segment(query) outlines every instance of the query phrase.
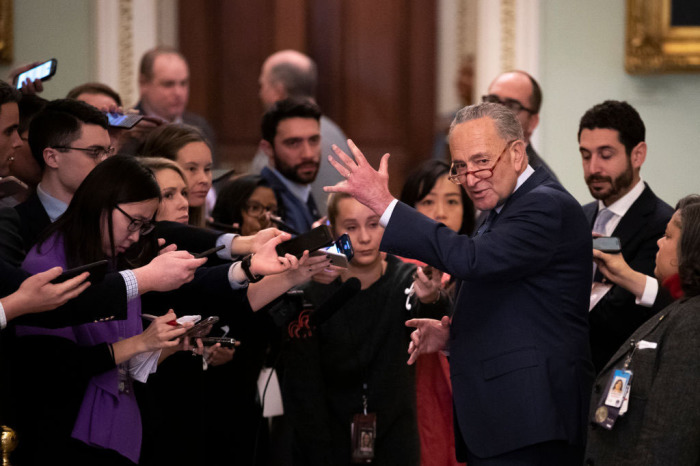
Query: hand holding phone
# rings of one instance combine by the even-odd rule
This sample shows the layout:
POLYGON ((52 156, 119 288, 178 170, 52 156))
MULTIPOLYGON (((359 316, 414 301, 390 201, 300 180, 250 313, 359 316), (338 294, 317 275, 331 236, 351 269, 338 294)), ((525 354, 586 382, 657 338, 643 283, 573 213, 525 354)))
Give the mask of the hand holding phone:
POLYGON ((37 81, 35 80, 45 81, 49 80, 56 72, 57 66, 57 60, 53 58, 34 67, 22 73, 17 76, 16 87, 17 89, 21 89, 26 81, 37 81))
POLYGON ((621 253, 621 243, 619 237, 597 237, 593 239, 593 249, 599 250, 606 253, 621 253))
POLYGON ((101 260, 92 263, 66 270, 58 277, 50 282, 54 284, 61 283, 69 279, 76 277, 86 271, 91 272, 87 280, 88 282, 95 283, 101 281, 106 273, 109 262, 106 260, 101 260))
POLYGON ((286 254, 291 254, 299 258, 303 255, 304 251, 307 250, 311 253, 321 248, 326 247, 332 244, 333 240, 329 227, 325 225, 321 225, 307 232, 282 243, 276 246, 277 254, 282 257, 286 254))

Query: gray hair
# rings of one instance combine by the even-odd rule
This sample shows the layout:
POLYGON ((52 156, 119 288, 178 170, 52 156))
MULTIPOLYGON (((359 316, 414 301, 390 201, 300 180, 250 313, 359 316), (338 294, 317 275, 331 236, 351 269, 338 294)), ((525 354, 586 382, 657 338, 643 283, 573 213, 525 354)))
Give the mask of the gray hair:
POLYGON ((311 60, 307 69, 303 68, 291 63, 280 63, 270 68, 269 75, 269 79, 271 83, 280 83, 284 88, 288 97, 299 99, 300 98, 312 98, 315 96, 317 83, 317 69, 315 64, 311 60))
POLYGON ((481 103, 465 107, 458 111, 450 127, 449 133, 450 135, 456 126, 462 123, 483 118, 489 118, 493 120, 499 137, 506 141, 519 140, 524 140, 523 129, 514 112, 503 105, 496 103, 481 103))

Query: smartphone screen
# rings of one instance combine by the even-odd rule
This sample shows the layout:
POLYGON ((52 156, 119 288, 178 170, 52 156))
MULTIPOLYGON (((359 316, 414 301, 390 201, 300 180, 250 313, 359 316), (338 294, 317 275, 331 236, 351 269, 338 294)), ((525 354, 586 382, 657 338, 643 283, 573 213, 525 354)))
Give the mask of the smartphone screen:
POLYGON ((130 129, 143 119, 143 115, 132 114, 109 113, 109 112, 105 115, 107 115, 110 126, 120 128, 126 129, 130 129))
POLYGON ((54 58, 43 63, 20 74, 17 78, 17 89, 21 88, 24 82, 28 79, 32 81, 39 79, 42 80, 46 80, 55 74, 57 61, 54 58))

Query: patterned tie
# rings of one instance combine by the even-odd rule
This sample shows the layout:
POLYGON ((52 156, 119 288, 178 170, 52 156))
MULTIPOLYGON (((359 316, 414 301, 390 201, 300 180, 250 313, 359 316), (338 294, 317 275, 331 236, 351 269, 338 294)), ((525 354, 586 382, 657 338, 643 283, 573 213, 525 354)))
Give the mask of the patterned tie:
POLYGON ((594 223, 593 229, 593 233, 597 233, 604 236, 608 236, 606 233, 606 226, 608 222, 612 219, 615 214, 611 210, 604 208, 599 211, 594 223))

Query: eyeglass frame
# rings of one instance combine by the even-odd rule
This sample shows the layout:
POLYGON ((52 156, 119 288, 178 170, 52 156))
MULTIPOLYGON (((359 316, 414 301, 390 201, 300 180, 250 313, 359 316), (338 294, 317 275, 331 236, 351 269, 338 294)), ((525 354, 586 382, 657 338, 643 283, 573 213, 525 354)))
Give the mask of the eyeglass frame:
MULTIPOLYGON (((454 161, 451 165, 448 174, 448 180, 457 185, 461 185, 459 178, 462 176, 467 177, 465 176, 471 175, 480 180, 485 180, 490 178, 493 176, 493 172, 496 166, 502 157, 511 146, 512 142, 513 143, 519 140, 515 139, 507 142, 505 147, 490 168, 484 168, 476 170, 467 170, 463 173, 452 174, 455 163, 454 161), (489 175, 484 177, 477 175, 480 172, 489 172, 489 175)), ((459 161, 460 165, 462 164, 468 168, 467 162, 459 161)))
POLYGON ((155 222, 153 219, 149 220, 144 220, 136 219, 131 216, 122 209, 116 204, 114 208, 120 212, 130 220, 127 230, 132 233, 138 231, 140 235, 147 235, 151 233, 155 228, 155 222), (141 225, 136 227, 133 225, 140 225, 141 225))
POLYGON ((494 94, 488 94, 482 96, 482 103, 496 103, 504 106, 517 114, 521 111, 526 111, 533 115, 537 113, 535 110, 529 108, 524 105, 519 101, 515 99, 508 98, 501 100, 501 98, 494 94))
POLYGON ((86 148, 81 148, 69 146, 53 146, 52 149, 65 150, 75 150, 84 152, 91 158, 96 160, 101 159, 103 160, 115 154, 116 148, 113 146, 106 147, 86 148))
POLYGON ((270 206, 265 206, 258 202, 254 201, 255 206, 251 206, 251 201, 247 201, 244 208, 246 213, 254 217, 259 217, 263 212, 256 214, 250 212, 250 209, 254 207, 262 208, 263 210, 272 214, 273 215, 277 215, 277 209, 280 207, 276 205, 274 209, 271 209, 270 206))

